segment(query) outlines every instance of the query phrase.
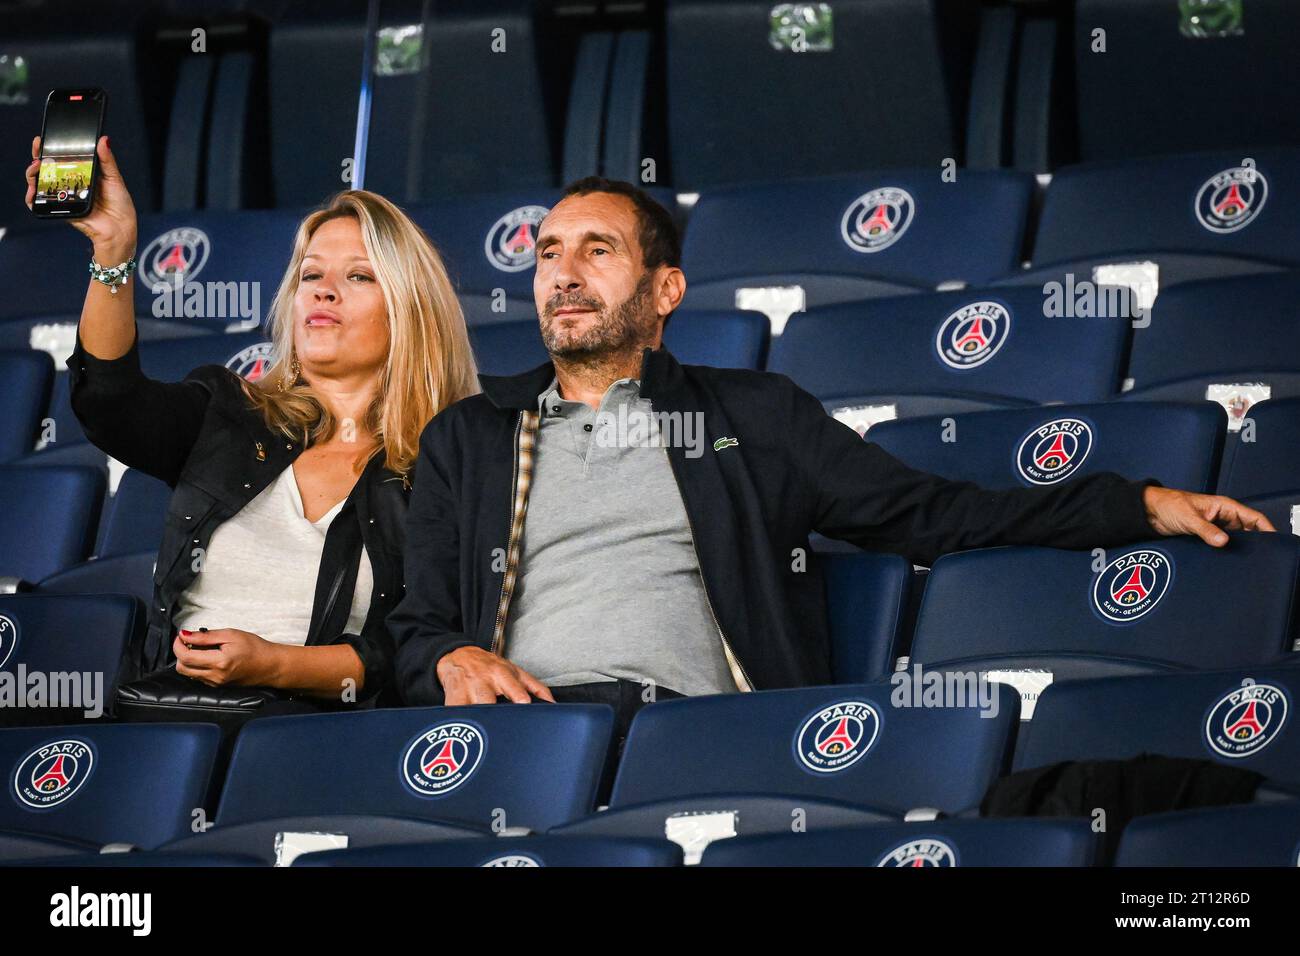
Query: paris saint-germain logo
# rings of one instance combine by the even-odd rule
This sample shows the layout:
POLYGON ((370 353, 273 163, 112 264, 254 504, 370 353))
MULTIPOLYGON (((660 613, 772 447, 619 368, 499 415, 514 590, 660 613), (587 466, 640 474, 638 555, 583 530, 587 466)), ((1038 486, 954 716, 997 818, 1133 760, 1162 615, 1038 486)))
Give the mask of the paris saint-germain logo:
POLYGON ((535 262, 536 241, 540 224, 549 211, 545 206, 530 205, 517 208, 500 217, 489 230, 485 242, 485 251, 488 261, 497 269, 507 272, 519 272, 532 267, 535 262))
POLYGON ((1004 345, 1009 335, 1011 322, 1010 312, 998 302, 982 301, 969 304, 951 313, 941 324, 936 335, 936 348, 939 358, 949 367, 960 370, 968 370, 982 365, 991 359, 1004 345))
POLYGON ((878 739, 881 723, 879 713, 871 704, 864 701, 852 700, 840 702, 821 708, 806 719, 795 736, 794 745, 795 755, 803 767, 815 773, 833 773, 849 767, 867 753, 878 739))
POLYGON ((268 341, 254 344, 242 350, 229 358, 225 363, 226 367, 235 372, 250 382, 259 381, 272 363, 273 343, 268 341))
POLYGON ((481 763, 486 747, 486 737, 482 729, 476 725, 465 721, 448 721, 436 725, 420 733, 407 747, 402 763, 402 778, 405 785, 416 795, 424 797, 438 797, 450 792, 467 781, 481 763))
POLYGON ((1130 623, 1151 612, 1165 595, 1171 582, 1173 571, 1171 559, 1163 552, 1152 549, 1139 549, 1125 554, 1112 560, 1095 580, 1093 586, 1093 605, 1104 619, 1113 623, 1130 623))
POLYGON ((4 668, 12 655, 18 641, 18 629, 15 621, 7 615, 0 614, 0 669, 4 668))
POLYGON ((1248 684, 1224 694, 1209 710, 1204 727, 1206 743, 1214 753, 1227 758, 1241 758, 1251 756, 1266 746, 1280 734, 1288 718, 1289 704, 1287 692, 1281 687, 1270 684, 1248 684))
POLYGON ((92 773, 95 763, 95 753, 91 744, 85 740, 70 738, 46 744, 31 751, 19 762, 13 777, 14 794, 19 803, 28 808, 40 810, 53 808, 66 802, 82 789, 92 773))
POLYGON ((211 245, 207 234, 195 227, 180 227, 164 233, 150 242, 138 259, 138 268, 145 287, 151 289, 160 284, 191 281, 198 275, 208 260, 211 245))
POLYGON ((1214 233, 1227 234, 1240 230, 1255 220, 1263 209, 1268 195, 1267 179, 1252 166, 1239 166, 1223 170, 1206 181, 1197 193, 1195 207, 1197 219, 1204 228, 1214 233))
POLYGON ((956 850, 949 844, 936 838, 922 838, 909 841, 898 846, 884 854, 876 867, 954 867, 958 865, 956 850))
POLYGON ((849 205, 842 218, 841 227, 842 238, 852 251, 862 253, 876 253, 888 248, 901 238, 913 221, 916 207, 914 199, 906 190, 899 187, 888 186, 874 189, 862 195, 849 205))
POLYGON ((1017 469, 1025 480, 1036 485, 1049 485, 1063 481, 1078 471, 1090 453, 1093 443, 1093 433, 1089 424, 1078 418, 1062 418, 1050 421, 1030 431, 1019 444, 1016 456, 1017 469))
POLYGON ((495 856, 482 863, 479 867, 540 867, 544 865, 539 858, 531 854, 523 853, 514 853, 495 856))

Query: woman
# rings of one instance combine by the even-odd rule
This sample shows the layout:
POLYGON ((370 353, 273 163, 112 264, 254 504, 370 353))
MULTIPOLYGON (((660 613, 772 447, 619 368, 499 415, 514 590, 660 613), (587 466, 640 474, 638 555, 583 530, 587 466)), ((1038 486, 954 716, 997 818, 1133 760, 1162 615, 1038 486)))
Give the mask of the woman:
MULTIPOLYGON (((300 224, 287 270, 270 307, 274 362, 256 384, 219 365, 203 366, 178 383, 154 382, 139 371, 130 283, 137 232, 135 209, 105 136, 96 144, 101 173, 92 213, 70 223, 93 241, 92 275, 69 368, 72 407, 91 442, 119 461, 162 479, 174 488, 157 565, 146 638, 131 654, 128 678, 164 668, 174 656, 177 673, 208 684, 273 687, 343 703, 375 699, 390 682, 393 648, 383 620, 402 595, 402 526, 420 432, 434 413, 478 389, 464 319, 441 259, 425 235, 399 209, 375 193, 343 191, 300 224)), ((27 203, 32 205, 38 161, 27 168, 27 203)))

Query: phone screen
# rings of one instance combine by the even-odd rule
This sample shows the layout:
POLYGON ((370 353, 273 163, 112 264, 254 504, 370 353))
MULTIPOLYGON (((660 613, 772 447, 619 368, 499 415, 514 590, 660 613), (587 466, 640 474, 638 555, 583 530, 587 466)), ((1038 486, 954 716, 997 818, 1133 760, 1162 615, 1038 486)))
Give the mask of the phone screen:
POLYGON ((32 211, 41 216, 75 216, 87 214, 92 206, 96 169, 95 148, 102 124, 105 99, 102 89, 54 90, 47 100, 41 147, 41 159, 32 211))

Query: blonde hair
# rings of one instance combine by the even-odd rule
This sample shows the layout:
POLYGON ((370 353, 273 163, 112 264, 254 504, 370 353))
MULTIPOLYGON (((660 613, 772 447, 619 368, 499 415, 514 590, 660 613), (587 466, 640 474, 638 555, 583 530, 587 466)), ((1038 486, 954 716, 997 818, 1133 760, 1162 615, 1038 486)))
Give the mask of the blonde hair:
POLYGON ((377 395, 358 429, 376 440, 389 470, 407 477, 415 465, 420 433, 431 418, 447 406, 479 391, 476 368, 463 315, 441 256, 423 231, 398 207, 380 195, 364 190, 341 191, 304 219, 297 230, 290 262, 270 307, 269 325, 275 362, 256 383, 244 382, 244 389, 253 405, 260 410, 269 428, 308 445, 329 439, 339 424, 311 387, 294 373, 293 305, 308 244, 320 225, 339 217, 357 220, 366 250, 385 299, 390 344, 377 395))

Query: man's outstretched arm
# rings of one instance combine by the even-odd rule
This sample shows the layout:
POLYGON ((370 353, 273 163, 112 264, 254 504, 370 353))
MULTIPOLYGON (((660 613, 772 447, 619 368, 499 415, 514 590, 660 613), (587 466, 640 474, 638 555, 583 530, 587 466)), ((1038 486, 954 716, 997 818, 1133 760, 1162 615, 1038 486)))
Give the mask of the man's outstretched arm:
POLYGON ((817 399, 791 384, 791 433, 804 436, 798 457, 816 496, 815 529, 830 537, 845 539, 866 549, 898 552, 916 563, 929 566, 941 553, 997 545, 1032 545, 1082 549, 1117 545, 1161 535, 1195 534, 1216 547, 1227 542, 1225 530, 1275 530, 1264 515, 1229 498, 1163 488, 1152 478, 1133 482, 1113 473, 1098 473, 1056 486, 988 491, 970 482, 953 481, 911 468, 827 415, 817 399))

